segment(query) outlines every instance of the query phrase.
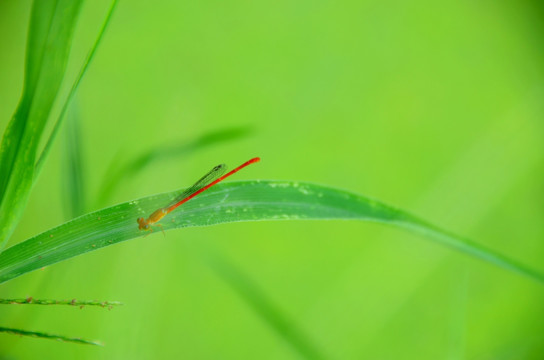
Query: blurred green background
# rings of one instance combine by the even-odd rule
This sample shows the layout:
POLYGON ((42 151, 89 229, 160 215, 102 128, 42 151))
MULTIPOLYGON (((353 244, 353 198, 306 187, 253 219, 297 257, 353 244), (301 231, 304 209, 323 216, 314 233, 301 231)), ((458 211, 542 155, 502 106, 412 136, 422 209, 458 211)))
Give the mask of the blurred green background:
MULTIPOLYGON (((541 270, 544 240, 544 97, 543 6, 531 1, 482 2, 386 1, 181 1, 146 2, 121 1, 76 97, 81 126, 86 211, 191 184, 214 165, 225 162, 232 167, 254 156, 262 156, 262 162, 236 175, 237 179, 305 180, 347 189, 391 203, 541 270), (114 161, 125 162, 159 146, 190 142, 209 132, 239 126, 251 128, 247 137, 207 147, 174 159, 154 163, 145 171, 125 180, 106 203, 97 202, 98 192, 114 161)), ((155 358, 217 359, 297 359, 303 357, 287 340, 290 331, 279 332, 249 304, 228 275, 232 270, 255 285, 290 323, 289 329, 299 329, 324 358, 337 359, 544 359, 544 286, 401 231, 362 221, 237 223, 159 233, 81 256, 7 282, 0 288, 0 298, 18 297, 117 300, 126 304, 116 309, 24 306, 1 306, 1 326, 102 340, 107 346, 100 348, 0 334, 0 358, 150 359, 155 358), (209 265, 218 257, 229 270, 209 265)), ((31 1, 0 1, 0 128, 3 132, 16 107, 22 88, 25 44, 31 1)), ((10 244, 16 243, 66 221, 66 136, 59 137, 10 244)), ((103 0, 85 3, 76 35, 66 84, 75 76, 97 32, 110 2, 103 0)))

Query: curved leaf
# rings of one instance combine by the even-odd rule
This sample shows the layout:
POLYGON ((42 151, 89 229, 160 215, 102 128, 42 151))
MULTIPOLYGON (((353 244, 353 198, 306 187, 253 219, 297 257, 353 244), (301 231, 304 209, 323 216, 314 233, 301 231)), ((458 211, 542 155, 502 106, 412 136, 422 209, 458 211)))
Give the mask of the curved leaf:
MULTIPOLYGON (((274 220, 343 219, 348 220, 364 220, 389 224, 410 230, 442 244, 544 283, 544 275, 517 262, 475 243, 439 229, 405 212, 375 200, 346 191, 310 183, 277 181, 243 181, 220 184, 198 196, 164 218, 161 224, 165 230, 193 226, 205 226, 228 222, 274 220)), ((32 271, 78 255, 133 238, 147 235, 138 229, 136 218, 149 216, 151 212, 170 202, 180 191, 146 197, 117 205, 84 215, 5 250, 0 256, 0 283, 32 271)))

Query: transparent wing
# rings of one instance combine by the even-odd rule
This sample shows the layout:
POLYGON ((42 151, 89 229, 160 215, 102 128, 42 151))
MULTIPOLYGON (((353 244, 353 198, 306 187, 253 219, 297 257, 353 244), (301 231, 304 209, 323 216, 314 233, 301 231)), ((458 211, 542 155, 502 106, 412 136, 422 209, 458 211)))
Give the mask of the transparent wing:
POLYGON ((202 177, 202 178, 195 182, 192 186, 188 188, 184 191, 168 204, 165 208, 170 208, 181 201, 190 196, 202 188, 211 183, 220 177, 226 172, 227 168, 226 164, 221 164, 216 166, 202 177))

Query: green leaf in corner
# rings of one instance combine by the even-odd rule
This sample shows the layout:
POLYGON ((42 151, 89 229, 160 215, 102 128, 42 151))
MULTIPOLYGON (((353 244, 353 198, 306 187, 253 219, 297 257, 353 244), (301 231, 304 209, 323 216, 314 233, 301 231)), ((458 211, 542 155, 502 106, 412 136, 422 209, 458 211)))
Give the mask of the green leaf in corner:
POLYGON ((24 90, 18 107, 4 134, 0 148, 0 251, 2 250, 15 227, 25 207, 32 184, 37 148, 50 112, 64 76, 74 29, 83 0, 63 0, 53 1, 34 1, 32 11, 27 46, 24 90))

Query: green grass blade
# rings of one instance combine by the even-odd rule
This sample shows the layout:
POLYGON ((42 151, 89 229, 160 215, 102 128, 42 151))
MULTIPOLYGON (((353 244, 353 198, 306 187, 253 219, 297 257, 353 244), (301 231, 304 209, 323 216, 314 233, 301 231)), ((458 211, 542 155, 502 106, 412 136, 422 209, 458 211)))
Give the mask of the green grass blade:
POLYGON ((190 141, 181 142, 177 144, 160 146, 141 154, 125 164, 120 164, 116 161, 112 162, 99 192, 97 204, 105 204, 118 187, 128 179, 133 178, 151 164, 158 161, 170 159, 176 159, 181 156, 189 154, 206 147, 229 141, 235 140, 246 136, 251 130, 247 127, 233 127, 209 132, 194 140, 190 141))
POLYGON ((251 308, 283 339, 293 347, 303 358, 312 359, 327 359, 320 348, 303 330, 299 328, 297 323, 283 312, 272 300, 261 287, 245 273, 237 268, 233 263, 227 261, 224 257, 209 250, 197 250, 202 256, 216 275, 225 281, 247 304, 251 308))
MULTIPOLYGON (((311 183, 276 181, 245 181, 220 184, 198 196, 164 218, 162 224, 165 230, 193 226, 204 226, 238 221, 334 219, 373 221, 392 225, 415 232, 437 242, 498 266, 544 283, 544 275, 517 262, 475 243, 439 229, 405 212, 377 201, 349 192, 311 183)), ((137 227, 136 220, 139 216, 147 217, 152 212, 170 202, 180 191, 147 197, 124 203, 84 215, 9 248, 0 255, 0 283, 32 271, 78 255, 120 242, 144 235, 137 227)))
POLYGON ((27 46, 24 89, 19 105, 4 134, 0 148, 0 251, 2 250, 15 227, 25 207, 32 184, 37 148, 48 117, 60 87, 66 68, 73 33, 81 5, 82 0, 44 0, 34 2, 32 10, 27 46))
POLYGON ((80 119, 77 106, 72 106, 70 111, 67 116, 69 118, 66 128, 66 143, 65 141, 66 150, 64 153, 65 160, 64 169, 64 174, 63 178, 65 183, 63 194, 67 219, 71 219, 81 215, 85 212, 86 204, 83 158, 82 149, 84 141, 82 136, 80 119))
POLYGON ((36 164, 36 170, 34 176, 35 181, 41 172, 42 168, 54 142, 64 119, 67 111, 83 77, 87 70, 91 62, 102 39, 106 29, 109 24, 115 8, 117 4, 117 0, 112 0, 110 7, 93 45, 82 66, 79 73, 72 86, 68 95, 63 104, 61 111, 45 146, 36 164))
POLYGON ((86 340, 78 338, 72 338, 59 335, 55 335, 42 332, 30 331, 16 329, 3 327, 0 327, 0 333, 5 333, 22 336, 26 336, 39 338, 46 339, 50 339, 59 341, 76 343, 81 344, 90 345, 103 346, 99 342, 86 340))

